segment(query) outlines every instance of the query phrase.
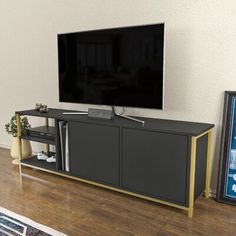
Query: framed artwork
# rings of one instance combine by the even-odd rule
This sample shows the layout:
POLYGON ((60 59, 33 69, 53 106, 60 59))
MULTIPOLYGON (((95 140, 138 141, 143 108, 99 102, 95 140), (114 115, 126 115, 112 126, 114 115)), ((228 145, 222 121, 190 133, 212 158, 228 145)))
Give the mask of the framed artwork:
POLYGON ((231 204, 236 205, 236 91, 226 91, 225 93, 224 104, 223 121, 221 139, 221 146, 219 166, 218 180, 217 193, 217 201, 231 204))

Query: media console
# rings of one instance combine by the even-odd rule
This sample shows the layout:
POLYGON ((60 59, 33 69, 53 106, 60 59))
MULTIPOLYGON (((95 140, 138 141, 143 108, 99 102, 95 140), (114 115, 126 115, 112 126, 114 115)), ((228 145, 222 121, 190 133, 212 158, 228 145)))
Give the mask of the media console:
POLYGON ((63 112, 74 112, 72 111, 57 109, 49 109, 49 113, 41 113, 34 110, 21 111, 16 112, 18 125, 18 137, 20 152, 20 171, 22 171, 22 166, 26 166, 85 182, 91 184, 131 195, 178 208, 187 211, 189 218, 193 216, 194 201, 205 191, 205 197, 209 198, 211 159, 211 141, 213 124, 146 118, 140 118, 145 121, 145 125, 117 117, 111 120, 105 120, 93 119, 83 115, 63 115, 63 112), (21 133, 19 124, 20 120, 20 116, 35 116, 45 118, 45 133, 48 129, 48 119, 54 119, 54 139, 45 137, 38 138, 29 134, 25 136, 21 133), (55 145, 56 155, 57 160, 56 163, 48 163, 44 161, 38 161, 36 155, 22 161, 21 148, 21 139, 26 139, 47 144, 47 151, 50 151, 49 145, 55 145), (67 122, 69 162, 69 171, 63 170, 59 126, 60 121, 67 122))

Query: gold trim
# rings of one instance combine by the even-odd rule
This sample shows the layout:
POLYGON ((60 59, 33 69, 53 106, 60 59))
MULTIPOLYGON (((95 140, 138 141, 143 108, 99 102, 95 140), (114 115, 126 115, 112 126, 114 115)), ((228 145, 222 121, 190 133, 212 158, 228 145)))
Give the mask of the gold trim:
POLYGON ((212 131, 211 129, 208 133, 208 138, 207 153, 207 157, 206 170, 206 174, 205 191, 205 198, 209 198, 210 192, 210 186, 211 170, 211 166, 212 150, 212 131))
POLYGON ((21 175, 21 164, 22 154, 22 150, 21 135, 21 130, 20 115, 18 114, 16 114, 17 131, 17 133, 18 147, 19 157, 18 155, 19 165, 19 171, 21 175))
POLYGON ((207 162, 206 173, 205 192, 205 197, 208 198, 209 198, 210 185, 210 178, 211 158, 211 148, 212 136, 212 132, 213 128, 210 129, 197 136, 193 136, 191 140, 191 154, 190 161, 191 159, 190 168, 190 175, 189 194, 189 202, 188 215, 191 219, 193 216, 194 205, 195 189, 195 180, 196 162, 196 150, 197 140, 205 135, 208 135, 207 148, 207 162))
MULTIPOLYGON (((49 127, 49 121, 48 117, 45 117, 45 126, 48 127, 49 127)), ((50 149, 50 148, 49 144, 44 145, 46 146, 46 152, 49 153, 50 149)))
POLYGON ((190 170, 190 176, 189 193, 189 202, 188 215, 191 219, 193 216, 194 201, 195 189, 195 178, 196 160, 196 143, 197 139, 196 137, 192 137, 191 142, 191 147, 190 170))
POLYGON ((204 132, 197 136, 193 136, 197 139, 198 139, 203 136, 207 134, 213 130, 213 128, 210 129, 204 132))
POLYGON ((22 166, 30 167, 36 169, 50 173, 75 180, 89 184, 107 189, 122 193, 123 193, 140 198, 154 202, 162 204, 173 207, 187 211, 189 210, 188 207, 186 207, 172 203, 150 197, 145 196, 140 194, 138 194, 120 189, 97 183, 92 181, 87 180, 76 177, 70 176, 62 173, 49 170, 31 165, 29 164, 21 163, 22 166))

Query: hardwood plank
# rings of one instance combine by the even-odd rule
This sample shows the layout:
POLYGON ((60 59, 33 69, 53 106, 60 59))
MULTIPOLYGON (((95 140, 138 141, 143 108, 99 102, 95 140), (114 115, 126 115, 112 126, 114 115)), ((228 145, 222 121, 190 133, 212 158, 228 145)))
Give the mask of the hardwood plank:
POLYGON ((88 236, 92 235, 113 236, 150 236, 154 235, 167 236, 171 235, 175 236, 190 235, 222 235, 226 236, 235 234, 236 219, 236 208, 232 206, 220 204, 211 199, 207 199, 200 197, 195 204, 194 218, 191 219, 186 216, 186 212, 170 207, 147 201, 123 194, 104 189, 61 177, 28 168, 23 168, 22 185, 21 185, 17 166, 12 165, 9 150, 0 148, 0 206, 4 207, 38 222, 49 226, 65 233, 71 236, 88 236))

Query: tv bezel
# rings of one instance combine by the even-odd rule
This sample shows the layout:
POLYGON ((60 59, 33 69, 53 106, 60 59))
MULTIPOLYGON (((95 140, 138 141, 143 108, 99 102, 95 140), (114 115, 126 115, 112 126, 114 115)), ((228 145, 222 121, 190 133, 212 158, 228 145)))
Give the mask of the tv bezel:
POLYGON ((121 26, 105 28, 92 29, 79 31, 75 31, 63 33, 58 33, 57 36, 57 46, 58 68, 58 84, 59 98, 59 102, 62 103, 80 104, 84 105, 101 106, 119 107, 126 108, 142 109, 157 110, 164 110, 165 103, 164 99, 165 95, 165 50, 166 26, 165 22, 161 22, 159 23, 155 23, 139 25, 135 25, 121 26), (163 55, 162 82, 162 107, 160 108, 147 107, 129 106, 119 106, 111 104, 100 104, 92 103, 78 102, 62 101, 60 97, 60 93, 59 70, 59 53, 58 40, 59 36, 63 35, 72 34, 83 33, 90 32, 94 32, 102 30, 109 30, 126 28, 137 27, 154 26, 156 25, 162 25, 164 26, 163 33, 163 55))

